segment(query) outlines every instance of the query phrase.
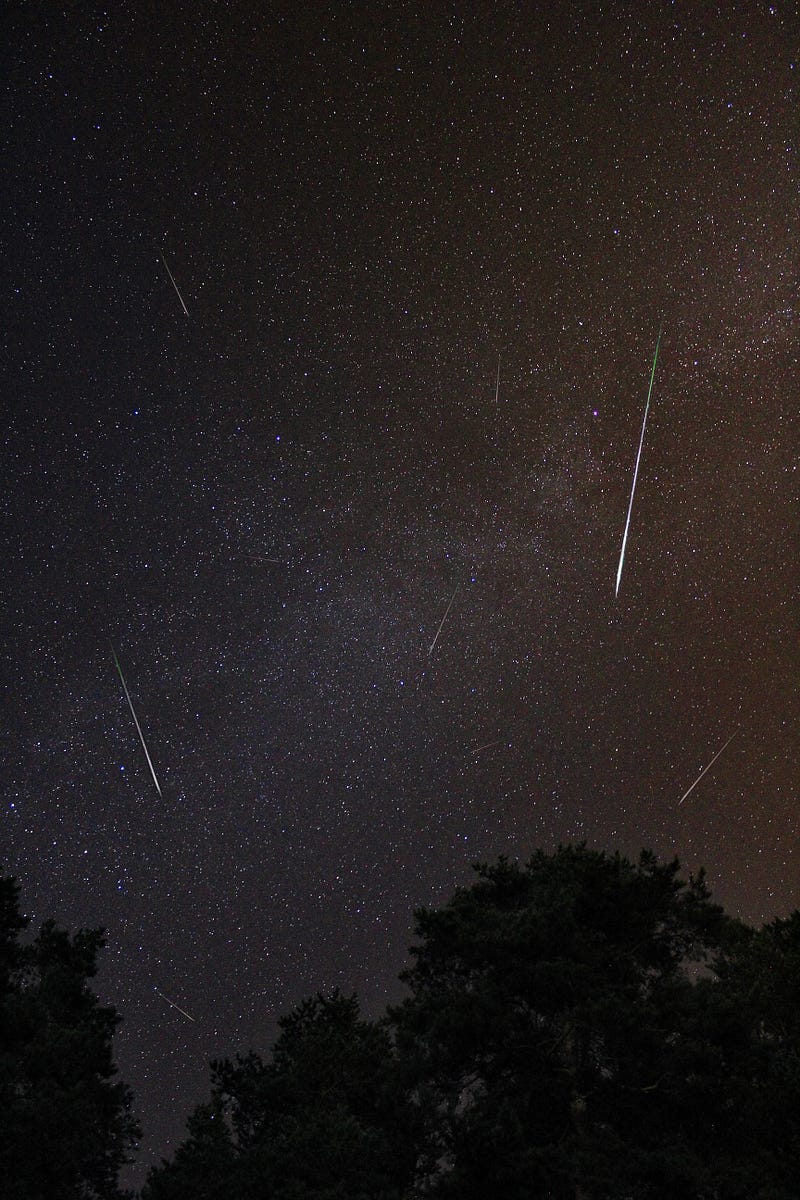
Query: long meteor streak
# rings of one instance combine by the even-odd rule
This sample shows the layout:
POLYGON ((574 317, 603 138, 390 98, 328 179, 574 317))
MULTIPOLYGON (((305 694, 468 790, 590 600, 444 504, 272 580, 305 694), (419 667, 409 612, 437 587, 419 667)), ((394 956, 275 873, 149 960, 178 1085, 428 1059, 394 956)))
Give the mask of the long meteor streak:
POLYGON ((186 316, 188 317, 189 313, 170 269, 162 253, 159 252, 163 264, 166 270, 186 316))
POLYGON ((652 367, 648 392, 640 439, 636 460, 632 486, 616 579, 615 597, 618 595, 622 571, 636 485, 646 426, 653 386, 663 327, 659 331, 652 367))
POLYGON ((158 793, 162 796, 161 790, 145 741, 140 725, 133 706, 116 652, 112 643, 111 648, 115 663, 134 722, 158 793))
POLYGON ((156 988, 155 990, 157 995, 167 1002, 169 1005, 175 1009, 185 1017, 191 1021, 195 1022, 195 1018, 190 1015, 173 1001, 156 988))
POLYGON ((707 766, 703 770, 694 782, 679 800, 678 805, 681 805, 721 755, 739 731, 738 727, 714 756, 707 766))
POLYGON ((446 620, 456 596, 458 589, 457 587, 452 596, 429 649, 428 656, 432 654, 437 642, 443 626, 446 620))

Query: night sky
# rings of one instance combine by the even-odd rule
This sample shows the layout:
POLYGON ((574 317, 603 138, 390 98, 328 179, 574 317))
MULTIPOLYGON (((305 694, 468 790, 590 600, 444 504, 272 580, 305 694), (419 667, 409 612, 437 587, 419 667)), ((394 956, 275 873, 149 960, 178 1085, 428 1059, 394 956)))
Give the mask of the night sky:
POLYGON ((114 1051, 145 1128, 139 1170, 175 1145, 191 1107, 208 1095, 209 1058, 272 1045, 278 1017, 315 990, 356 990, 370 1016, 398 997, 415 904, 443 904, 476 862, 583 839, 598 849, 678 855, 687 872, 705 864, 716 899, 751 922, 769 920, 798 906, 798 414, 800 22, 794 3, 311 3, 66 5, 12 2, 4 7, 3 199, 5 344, 1 527, 4 572, 2 856, 32 920, 108 929, 98 993, 124 1016, 114 1051), (615 581, 656 341, 663 327, 619 593, 615 581), (157 791, 113 660, 114 645, 162 793, 157 791), (682 804, 681 797, 733 733, 733 740, 682 804))

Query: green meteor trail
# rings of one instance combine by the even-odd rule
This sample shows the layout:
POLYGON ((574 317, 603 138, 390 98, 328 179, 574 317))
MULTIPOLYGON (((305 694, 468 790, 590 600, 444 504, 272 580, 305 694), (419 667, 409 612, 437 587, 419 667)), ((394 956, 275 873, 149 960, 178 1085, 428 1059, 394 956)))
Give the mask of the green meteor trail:
POLYGON ((161 790, 145 741, 141 728, 132 703, 118 658, 112 643, 111 645, 112 653, 122 684, 124 691, 147 761, 150 770, 159 796, 163 796, 161 790))
POLYGON ((615 597, 618 595, 633 504, 634 496, 643 444, 653 385, 663 328, 663 325, 659 330, 653 361, 647 398, 638 450, 636 458, 633 480, 618 568, 616 579, 615 597))

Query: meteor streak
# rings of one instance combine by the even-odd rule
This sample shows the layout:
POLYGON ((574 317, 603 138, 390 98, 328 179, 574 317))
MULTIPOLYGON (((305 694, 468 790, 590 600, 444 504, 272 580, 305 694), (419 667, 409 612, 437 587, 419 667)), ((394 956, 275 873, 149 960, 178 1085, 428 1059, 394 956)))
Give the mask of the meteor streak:
POLYGON ((646 423, 648 415, 656 367, 663 327, 659 331, 653 362, 639 445, 636 460, 632 486, 616 580, 615 597, 618 595, 633 504, 634 496, 645 433, 646 423))
POLYGON ((174 1002, 156 988, 154 988, 156 994, 185 1017, 191 1021, 195 1022, 195 1018, 189 1014, 174 1002))
POLYGON ((147 761, 150 770, 159 796, 162 796, 161 788, 157 779, 141 728, 133 706, 116 652, 112 644, 111 646, 112 652, 119 676, 121 680, 124 691, 147 761))
POLYGON ((501 744, 506 739, 499 738, 476 747, 472 750, 472 754, 476 755, 491 747, 501 744))
POLYGON ((499 354, 498 359, 496 379, 496 383, 495 404, 497 405, 499 398, 500 367, 501 362, 499 354))
POLYGON ((739 731, 738 727, 714 756, 707 766, 703 770, 694 782, 679 800, 678 805, 681 805, 684 801, 694 789, 703 777, 711 768, 727 747, 739 731))
POLYGON ((428 656, 432 654, 437 642, 443 626, 446 620, 456 596, 458 589, 457 587, 452 596, 429 649, 428 656))
POLYGON ((167 272, 185 314, 188 318, 189 313, 170 269, 163 255, 159 252, 163 264, 167 272))

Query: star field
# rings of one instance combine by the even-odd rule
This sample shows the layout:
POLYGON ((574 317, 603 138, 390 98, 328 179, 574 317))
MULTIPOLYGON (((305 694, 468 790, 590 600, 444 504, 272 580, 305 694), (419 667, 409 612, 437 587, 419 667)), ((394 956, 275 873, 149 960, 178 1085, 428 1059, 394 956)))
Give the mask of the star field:
POLYGON ((98 990, 125 1018, 114 1047, 146 1132, 133 1180, 177 1142, 190 1108, 207 1094, 209 1058, 270 1046, 279 1016, 317 989, 357 990, 368 1013, 397 997, 414 905, 443 903, 475 862, 582 838, 603 849, 678 855, 688 871, 705 864, 716 899, 750 921, 768 920, 798 905, 797 132, 800 25, 793 5, 600 5, 242 4, 157 7, 140 1, 122 9, 10 6, 4 15, 5 404, 1 530, 5 568, 3 857, 32 920, 108 929, 98 990), (655 341, 663 333, 618 600, 614 582, 655 341), (157 794, 114 666, 113 643, 164 795, 157 794), (680 808, 678 800, 736 728, 739 733, 680 808))

